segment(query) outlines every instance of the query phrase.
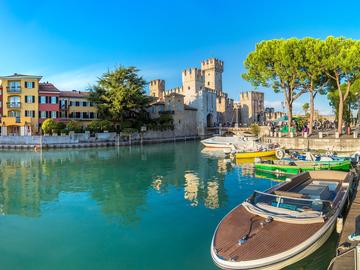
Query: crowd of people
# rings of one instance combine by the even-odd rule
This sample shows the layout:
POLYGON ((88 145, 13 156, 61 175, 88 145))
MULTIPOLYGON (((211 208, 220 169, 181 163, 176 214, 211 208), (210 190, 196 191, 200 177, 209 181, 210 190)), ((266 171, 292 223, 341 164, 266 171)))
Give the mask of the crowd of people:
MULTIPOLYGON (((337 121, 321 120, 317 120, 313 121, 313 132, 322 132, 334 130, 337 128, 337 121)), ((309 133, 310 128, 309 127, 309 123, 306 119, 301 121, 292 121, 291 128, 290 126, 290 131, 295 133, 309 133)), ((269 122, 268 125, 270 128, 271 132, 286 132, 288 131, 287 122, 279 122, 277 123, 273 122, 269 122)), ((345 129, 348 127, 344 127, 345 129)))

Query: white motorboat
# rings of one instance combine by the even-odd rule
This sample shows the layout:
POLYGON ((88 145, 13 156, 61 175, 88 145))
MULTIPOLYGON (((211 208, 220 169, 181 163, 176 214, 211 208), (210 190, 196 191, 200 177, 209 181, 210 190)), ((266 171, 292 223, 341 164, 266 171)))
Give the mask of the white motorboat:
POLYGON ((346 203, 352 183, 353 176, 349 173, 337 171, 313 171, 299 174, 291 179, 264 192, 255 191, 253 195, 226 215, 216 228, 211 245, 211 255, 216 265, 223 269, 281 269, 306 257, 323 245, 333 232, 336 222, 346 203))

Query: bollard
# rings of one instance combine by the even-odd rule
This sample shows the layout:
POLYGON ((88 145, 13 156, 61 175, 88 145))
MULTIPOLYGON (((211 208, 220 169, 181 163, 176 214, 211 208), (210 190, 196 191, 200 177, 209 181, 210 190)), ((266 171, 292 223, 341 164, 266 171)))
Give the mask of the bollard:
POLYGON ((282 133, 280 131, 278 134, 279 138, 283 137, 282 136, 282 133))
POLYGON ((290 138, 294 138, 294 132, 290 132, 290 138))
POLYGON ((335 134, 335 138, 338 139, 339 139, 340 135, 339 137, 339 132, 336 131, 335 134))
POLYGON ((318 135, 321 140, 323 137, 323 133, 321 132, 320 131, 318 135))
POLYGON ((308 133, 306 132, 304 132, 304 138, 308 138, 308 133))
POLYGON ((358 131, 354 131, 353 136, 354 139, 357 139, 358 137, 358 131))

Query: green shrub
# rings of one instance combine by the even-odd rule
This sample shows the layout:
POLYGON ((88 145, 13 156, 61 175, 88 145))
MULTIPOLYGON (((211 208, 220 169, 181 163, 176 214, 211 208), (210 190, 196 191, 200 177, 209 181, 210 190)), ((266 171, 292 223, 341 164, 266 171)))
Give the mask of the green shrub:
POLYGON ((76 133, 82 132, 82 128, 79 122, 72 120, 71 120, 67 123, 66 128, 69 131, 74 131, 76 133))
POLYGON ((65 123, 61 122, 56 122, 54 127, 52 131, 54 133, 60 134, 62 130, 64 130, 66 126, 65 123))
POLYGON ((111 131, 114 129, 113 126, 112 122, 108 120, 93 120, 95 121, 91 121, 87 127, 87 130, 91 131, 97 133, 95 132, 111 131))
POLYGON ((55 130, 57 125, 57 123, 52 119, 47 119, 42 123, 41 128, 44 134, 52 134, 53 130, 55 130))

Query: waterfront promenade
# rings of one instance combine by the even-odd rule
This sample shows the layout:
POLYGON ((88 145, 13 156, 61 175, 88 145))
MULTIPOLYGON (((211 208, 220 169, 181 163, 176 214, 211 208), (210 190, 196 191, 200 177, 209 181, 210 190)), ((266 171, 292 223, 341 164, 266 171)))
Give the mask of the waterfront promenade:
POLYGON ((316 137, 275 137, 265 136, 261 139, 266 143, 273 143, 278 144, 282 147, 287 149, 302 150, 327 151, 344 152, 354 152, 360 150, 360 138, 352 136, 343 136, 338 138, 334 137, 326 137, 322 138, 316 137))
MULTIPOLYGON (((340 248, 340 254, 345 252, 356 246, 356 243, 348 241, 348 236, 354 232, 355 226, 355 221, 356 217, 360 215, 360 195, 358 182, 359 180, 359 174, 355 179, 355 186, 353 195, 345 218, 344 223, 343 229, 340 235, 338 245, 339 247, 345 243, 350 244, 349 249, 341 250, 340 248)), ((356 269, 355 250, 343 255, 336 258, 332 267, 333 270, 351 270, 356 269)))
POLYGON ((147 134, 136 133, 130 134, 117 134, 113 131, 108 133, 97 133, 92 136, 88 133, 76 133, 68 135, 58 136, 0 136, 0 150, 6 150, 10 149, 19 150, 39 149, 44 148, 44 149, 53 148, 83 148, 98 147, 121 146, 144 144, 160 143, 195 140, 200 139, 200 136, 177 136, 168 132, 152 134, 147 133, 147 134))

